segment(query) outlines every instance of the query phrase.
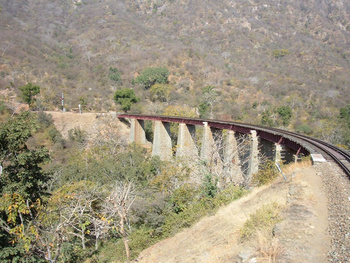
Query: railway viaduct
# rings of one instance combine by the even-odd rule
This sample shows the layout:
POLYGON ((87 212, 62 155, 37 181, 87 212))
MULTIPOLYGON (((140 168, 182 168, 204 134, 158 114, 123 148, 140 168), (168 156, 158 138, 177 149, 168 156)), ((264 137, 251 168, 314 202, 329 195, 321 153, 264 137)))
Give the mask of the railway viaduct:
MULTIPOLYGON (((146 139, 144 126, 146 121, 153 121, 154 136, 151 154, 160 156, 163 160, 173 158, 172 144, 170 134, 170 123, 179 123, 178 136, 176 144, 176 158, 183 157, 190 159, 193 154, 197 154, 205 158, 211 143, 221 137, 217 137, 218 132, 225 130, 226 148, 223 152, 224 158, 234 161, 238 157, 233 154, 236 147, 236 139, 239 135, 246 134, 250 151, 248 173, 253 173, 259 170, 259 151, 275 161, 283 160, 290 161, 295 161, 302 155, 306 156, 310 154, 314 163, 326 160, 332 165, 320 166, 321 171, 319 175, 322 179, 328 196, 328 211, 329 231, 332 242, 332 247, 328 254, 337 261, 349 258, 349 238, 347 238, 350 229, 348 223, 350 207, 349 203, 350 197, 349 183, 350 175, 350 152, 320 140, 306 136, 282 130, 241 123, 176 117, 122 114, 117 117, 122 120, 127 118, 131 125, 130 142, 136 142, 142 144, 146 144, 146 139), (200 154, 195 147, 195 132, 197 127, 202 125, 201 142, 200 154), (335 170, 331 163, 337 164, 343 171, 335 170), (282 152, 290 153, 283 156, 282 152)), ((240 175, 249 177, 251 174, 241 174, 240 175)), ((242 167, 239 167, 242 173, 242 167)))
POLYGON ((208 159, 211 151, 214 145, 224 145, 222 150, 217 149, 219 155, 221 155, 223 160, 228 160, 239 164, 239 159, 237 151, 237 139, 245 133, 250 147, 246 173, 250 175, 258 172, 259 166, 259 152, 268 158, 278 162, 283 161, 288 162, 297 161, 302 156, 306 156, 314 152, 313 148, 308 145, 303 141, 285 134, 279 130, 273 130, 258 126, 232 122, 199 119, 179 117, 144 115, 128 114, 121 114, 117 117, 122 120, 127 118, 130 123, 130 143, 134 142, 143 145, 147 144, 145 129, 145 121, 153 121, 153 133, 152 156, 158 156, 163 160, 168 160, 174 157, 174 147, 176 158, 185 158, 189 159, 195 155, 199 155, 203 159, 208 159), (171 123, 179 123, 177 141, 176 145, 172 145, 170 126, 171 123), (200 151, 198 151, 196 143, 196 128, 202 126, 202 134, 200 151), (225 130, 225 136, 220 136, 224 130, 225 130), (225 137, 225 143, 221 142, 225 137))

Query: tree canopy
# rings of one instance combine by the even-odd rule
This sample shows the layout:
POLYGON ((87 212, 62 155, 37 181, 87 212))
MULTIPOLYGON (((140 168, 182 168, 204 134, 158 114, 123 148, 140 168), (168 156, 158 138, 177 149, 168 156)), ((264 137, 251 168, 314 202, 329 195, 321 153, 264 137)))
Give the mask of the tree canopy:
POLYGON ((115 93, 114 97, 115 103, 120 104, 123 110, 126 111, 130 110, 132 105, 135 103, 137 103, 139 100, 138 96, 137 98, 136 96, 133 89, 127 88, 122 88, 124 89, 117 90, 115 93))
POLYGON ((172 86, 171 86, 168 84, 154 84, 150 89, 149 91, 151 96, 152 101, 168 102, 170 99, 170 94, 172 90, 172 86))
POLYGON ((109 78, 113 81, 117 83, 119 83, 121 80, 121 74, 118 70, 117 68, 111 67, 109 69, 109 78))
POLYGON ((145 88, 148 89, 153 85, 156 84, 164 84, 168 83, 169 71, 167 68, 163 67, 149 67, 145 69, 144 69, 138 77, 136 77, 135 82, 144 85, 145 88))
POLYGON ((3 166, 3 170, 0 179, 0 192, 1 196, 0 203, 0 260, 12 260, 17 257, 18 262, 27 262, 34 260, 33 262, 38 262, 35 258, 34 251, 31 245, 33 238, 34 229, 32 223, 43 199, 46 195, 46 189, 45 184, 49 179, 48 175, 44 173, 41 167, 42 163, 49 159, 48 152, 43 148, 29 150, 26 144, 26 142, 35 130, 35 123, 33 118, 29 112, 25 112, 17 117, 12 119, 0 127, 0 162, 3 166), (31 254, 30 258, 26 257, 31 254))
POLYGON ((21 96, 22 100, 30 106, 32 106, 33 102, 35 101, 34 96, 40 93, 40 87, 32 84, 33 83, 28 83, 28 84, 19 88, 21 91, 21 96))
POLYGON ((282 122, 284 126, 288 126, 290 122, 292 115, 292 109, 290 107, 286 106, 281 106, 283 107, 279 107, 277 110, 279 116, 282 120, 282 122))

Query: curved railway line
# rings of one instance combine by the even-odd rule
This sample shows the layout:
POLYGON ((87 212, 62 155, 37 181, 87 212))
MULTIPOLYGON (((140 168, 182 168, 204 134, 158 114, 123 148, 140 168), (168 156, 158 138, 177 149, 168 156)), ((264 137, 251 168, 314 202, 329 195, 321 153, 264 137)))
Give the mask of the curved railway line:
POLYGON ((118 118, 133 118, 145 120, 158 120, 166 122, 170 122, 183 123, 195 125, 201 125, 205 122, 209 123, 209 126, 221 129, 228 129, 235 130, 242 133, 247 133, 251 130, 256 130, 263 134, 271 136, 279 136, 297 143, 305 148, 310 153, 320 153, 327 161, 333 161, 338 164, 350 179, 350 155, 349 151, 344 150, 331 144, 325 142, 321 140, 304 135, 280 129, 264 127, 257 125, 243 123, 213 120, 214 119, 200 119, 181 117, 150 115, 126 114, 119 114, 118 118))
POLYGON ((338 147, 331 144, 318 139, 307 136, 302 135, 289 132, 286 131, 285 134, 290 134, 295 137, 297 137, 310 143, 316 147, 323 152, 326 156, 323 156, 328 160, 332 160, 336 162, 342 169, 347 175, 350 180, 350 155, 349 151, 343 150, 338 147))
MULTIPOLYGON (((268 130, 279 132, 279 133, 294 137, 306 142, 316 147, 315 151, 322 154, 326 160, 330 161, 331 160, 338 164, 342 169, 350 179, 350 152, 316 138, 292 132, 280 129, 272 128, 268 128, 260 126, 251 125, 252 127, 261 128, 268 130)), ((248 123, 244 125, 249 125, 248 123)))

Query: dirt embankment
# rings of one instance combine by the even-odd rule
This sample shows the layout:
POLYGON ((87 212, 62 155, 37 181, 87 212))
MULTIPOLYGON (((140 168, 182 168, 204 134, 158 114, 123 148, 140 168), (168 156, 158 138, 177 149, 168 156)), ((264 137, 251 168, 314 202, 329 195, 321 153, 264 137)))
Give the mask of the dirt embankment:
POLYGON ((192 227, 181 232, 172 237, 158 243, 141 253, 136 262, 150 263, 159 262, 291 262, 327 262, 327 254, 330 248, 330 239, 327 231, 328 225, 327 200, 324 193, 322 180, 314 167, 299 168, 288 174, 289 180, 286 182, 281 178, 272 185, 254 189, 250 195, 242 198, 219 210, 216 215, 205 218, 192 227), (277 203, 282 207, 281 214, 283 220, 274 227, 271 238, 257 237, 243 242, 240 238, 240 230, 249 216, 264 205, 273 203, 277 203))
POLYGON ((55 125, 57 129, 62 135, 64 138, 68 138, 68 131, 72 129, 79 128, 87 133, 88 137, 93 138, 96 133, 96 131, 102 128, 108 123, 113 122, 119 131, 118 135, 123 136, 123 139, 127 140, 129 132, 127 126, 121 123, 119 119, 117 118, 117 114, 112 112, 110 113, 81 113, 65 112, 47 111, 46 114, 51 114, 55 125))

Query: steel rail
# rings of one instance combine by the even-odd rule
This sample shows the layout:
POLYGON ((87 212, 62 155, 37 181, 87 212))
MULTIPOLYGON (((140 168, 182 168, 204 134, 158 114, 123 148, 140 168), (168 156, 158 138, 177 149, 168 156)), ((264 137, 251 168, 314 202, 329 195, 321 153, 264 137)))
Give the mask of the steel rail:
POLYGON ((319 139, 310 137, 305 135, 297 134, 290 132, 285 132, 287 133, 305 140, 322 150, 326 154, 330 156, 332 160, 336 162, 344 171, 350 179, 350 171, 349 167, 345 165, 343 161, 332 152, 333 151, 334 151, 342 156, 346 162, 350 163, 350 154, 349 152, 329 143, 323 141, 319 139))
MULTIPOLYGON (((262 128, 267 130, 279 132, 279 133, 292 136, 308 142, 322 151, 327 155, 340 166, 349 178, 350 178, 350 169, 345 165, 341 159, 340 159, 329 150, 330 149, 336 152, 344 157, 346 161, 350 163, 350 154, 349 152, 331 144, 323 141, 319 139, 304 135, 280 129, 274 128, 269 128, 257 125, 245 124, 246 125, 250 125, 251 127, 255 127, 259 129, 263 129, 262 128)), ((233 123, 238 124, 240 123, 233 122, 233 123)))
POLYGON ((282 142, 298 152, 301 151, 311 153, 322 151, 338 164, 344 171, 350 179, 350 169, 333 153, 336 152, 345 158, 344 160, 350 163, 350 153, 324 141, 304 135, 280 129, 244 123, 223 121, 210 119, 199 119, 195 118, 179 117, 155 115, 124 114, 119 114, 117 118, 133 118, 141 120, 157 120, 165 122, 169 122, 184 123, 192 125, 203 125, 206 123, 213 128, 234 130, 240 133, 250 133, 251 130, 258 130, 258 135, 265 139, 278 143, 282 142))
POLYGON ((340 148, 336 146, 329 143, 328 143, 316 138, 314 138, 300 134, 294 134, 294 136, 297 136, 301 138, 306 140, 310 140, 319 143, 317 144, 322 144, 322 145, 335 151, 341 155, 348 161, 350 162, 350 152, 340 148))
MULTIPOLYGON (((349 178, 350 178, 350 169, 335 155, 328 149, 331 149, 344 157, 346 161, 350 163, 350 154, 349 152, 331 144, 323 141, 319 139, 304 135, 284 130, 275 128, 269 128, 257 125, 245 124, 243 125, 248 125, 255 128, 262 129, 262 128, 267 130, 279 132, 279 133, 292 136, 296 138, 298 138, 311 144, 321 150, 340 166, 349 178)), ((232 122, 236 124, 240 124, 236 122, 232 122)))

